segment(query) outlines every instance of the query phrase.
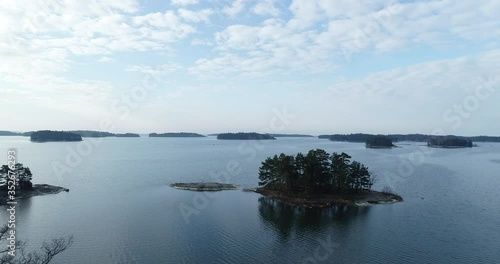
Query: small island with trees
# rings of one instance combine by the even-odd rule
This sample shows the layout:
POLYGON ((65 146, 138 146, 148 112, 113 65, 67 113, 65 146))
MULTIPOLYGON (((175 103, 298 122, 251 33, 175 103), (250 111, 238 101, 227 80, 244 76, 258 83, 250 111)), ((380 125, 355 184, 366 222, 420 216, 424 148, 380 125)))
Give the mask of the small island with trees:
POLYGON ((80 135, 73 133, 70 132, 58 131, 43 130, 41 131, 32 132, 30 136, 32 142, 36 142, 40 143, 47 142, 65 142, 82 141, 82 137, 80 135))
POLYGON ((395 146, 392 141, 392 139, 386 136, 380 135, 376 135, 378 136, 375 136, 367 138, 365 144, 366 148, 391 148, 395 147, 395 146))
POLYGON ((256 192, 268 197, 288 204, 307 207, 326 207, 338 205, 354 206, 398 202, 403 201, 400 196, 387 192, 372 191, 373 177, 366 166, 356 161, 351 161, 351 156, 345 153, 337 153, 329 154, 322 149, 310 150, 306 155, 299 153, 294 156, 282 154, 267 158, 259 169, 259 188, 255 189, 256 192))
POLYGON ((68 192, 69 190, 65 188, 46 184, 32 184, 32 173, 29 167, 24 167, 22 163, 17 163, 13 166, 3 165, 0 169, 0 205, 5 205, 11 197, 9 191, 15 190, 15 195, 11 198, 19 199, 48 194, 55 194, 63 191, 68 192))
POLYGON ((218 140, 275 140, 277 139, 269 134, 261 134, 253 132, 248 133, 240 132, 238 133, 226 133, 218 134, 217 137, 218 140))
POLYGON ((469 139, 451 136, 446 136, 448 137, 435 137, 429 140, 428 143, 428 147, 439 148, 469 148, 473 147, 473 142, 469 139))
POLYGON ((155 133, 151 133, 150 132, 149 137, 192 137, 206 137, 206 136, 199 134, 195 133, 181 132, 175 133, 172 132, 168 133, 159 133, 161 134, 155 133))

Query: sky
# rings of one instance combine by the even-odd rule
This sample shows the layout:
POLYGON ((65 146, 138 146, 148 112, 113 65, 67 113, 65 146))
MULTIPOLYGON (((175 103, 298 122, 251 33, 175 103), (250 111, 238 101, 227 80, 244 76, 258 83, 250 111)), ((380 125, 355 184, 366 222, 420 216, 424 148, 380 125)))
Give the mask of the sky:
POLYGON ((166 0, 162 1, 110 0, 105 1, 91 0, 1 0, 0 10, 0 130, 27 131, 44 129, 59 130, 80 129, 140 133, 185 131, 203 133, 244 132, 328 134, 337 133, 409 133, 475 135, 500 135, 500 0, 428 0, 424 1, 382 0, 166 0))

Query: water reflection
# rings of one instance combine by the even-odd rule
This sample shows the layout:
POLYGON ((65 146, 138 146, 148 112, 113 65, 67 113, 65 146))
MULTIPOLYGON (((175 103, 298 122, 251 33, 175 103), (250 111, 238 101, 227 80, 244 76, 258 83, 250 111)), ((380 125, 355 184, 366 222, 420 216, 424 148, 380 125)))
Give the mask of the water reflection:
POLYGON ((25 198, 19 201, 16 207, 16 218, 21 219, 29 219, 29 215, 31 214, 32 200, 33 197, 27 197, 29 198, 25 198))
POLYGON ((354 221, 352 219, 366 218, 371 207, 350 207, 342 206, 327 208, 306 208, 290 206, 266 197, 259 197, 259 213, 261 221, 269 228, 278 232, 281 239, 288 240, 293 233, 300 235, 304 233, 316 232, 321 232, 333 226, 347 226, 354 221))

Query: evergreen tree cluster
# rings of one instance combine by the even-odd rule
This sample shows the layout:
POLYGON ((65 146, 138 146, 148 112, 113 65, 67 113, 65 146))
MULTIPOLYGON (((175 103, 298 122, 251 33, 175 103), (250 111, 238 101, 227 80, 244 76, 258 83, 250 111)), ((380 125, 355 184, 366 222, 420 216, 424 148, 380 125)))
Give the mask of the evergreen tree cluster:
POLYGON ((356 161, 351 161, 351 156, 345 153, 337 154, 339 153, 328 154, 325 150, 319 149, 309 151, 306 155, 299 153, 294 156, 282 154, 267 158, 262 164, 259 170, 259 185, 266 189, 280 192, 286 194, 292 194, 303 193, 307 194, 320 193, 326 194, 339 193, 352 193, 370 189, 373 184, 373 179, 366 166, 356 161))
POLYGON ((14 166, 14 170, 11 170, 8 165, 3 165, 0 169, 0 190, 5 191, 8 189, 9 176, 16 175, 16 179, 15 184, 17 190, 32 190, 32 174, 29 168, 24 166, 20 163, 16 163, 14 166))

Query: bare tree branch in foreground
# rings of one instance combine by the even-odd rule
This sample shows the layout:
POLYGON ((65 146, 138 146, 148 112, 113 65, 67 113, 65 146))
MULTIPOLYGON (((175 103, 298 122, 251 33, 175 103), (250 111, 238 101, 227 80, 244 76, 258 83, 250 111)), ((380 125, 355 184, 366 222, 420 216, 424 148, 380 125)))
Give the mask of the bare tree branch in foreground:
MULTIPOLYGON (((68 237, 54 238, 49 242, 44 242, 38 251, 31 252, 27 253, 24 249, 25 243, 21 241, 17 241, 16 246, 16 258, 8 254, 9 249, 0 249, 0 264, 48 264, 54 257, 62 252, 71 246, 73 242, 73 235, 68 237)), ((6 225, 0 228, 0 243, 5 243, 6 246, 7 237, 9 228, 6 225)))

